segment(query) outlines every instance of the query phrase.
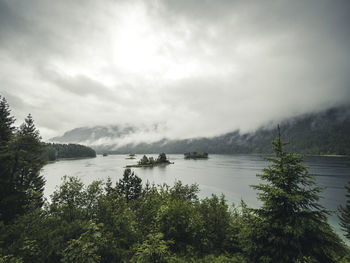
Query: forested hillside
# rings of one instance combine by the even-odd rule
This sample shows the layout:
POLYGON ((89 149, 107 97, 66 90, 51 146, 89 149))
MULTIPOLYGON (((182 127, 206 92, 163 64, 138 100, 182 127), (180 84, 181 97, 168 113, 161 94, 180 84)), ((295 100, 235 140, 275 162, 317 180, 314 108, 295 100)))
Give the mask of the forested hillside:
POLYGON ((45 150, 44 154, 46 159, 49 161, 54 161, 58 159, 69 158, 79 158, 92 157, 96 157, 96 151, 91 148, 83 145, 75 144, 62 144, 52 143, 49 143, 45 144, 45 150))
MULTIPOLYGON (((350 106, 344 106, 317 113, 300 116, 281 122, 281 129, 286 139, 292 143, 289 149, 304 154, 317 154, 325 155, 329 154, 350 155, 350 106)), ((107 145, 93 145, 94 149, 98 151, 108 151, 116 153, 127 153, 131 152, 144 153, 157 153, 161 152, 172 153, 181 153, 193 151, 201 151, 211 153, 271 153, 271 149, 270 144, 276 134, 276 126, 272 124, 265 127, 260 128, 253 132, 243 133, 236 131, 219 136, 210 138, 197 138, 182 140, 178 140, 164 139, 160 141, 150 143, 128 144, 123 146, 107 145)))

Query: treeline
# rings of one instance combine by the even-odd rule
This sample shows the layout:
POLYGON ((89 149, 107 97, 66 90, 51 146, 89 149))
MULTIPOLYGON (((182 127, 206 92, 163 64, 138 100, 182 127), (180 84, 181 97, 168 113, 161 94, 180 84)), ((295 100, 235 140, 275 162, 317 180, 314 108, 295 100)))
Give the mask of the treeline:
MULTIPOLYGON (((142 180, 129 169, 125 170, 122 178, 113 185, 110 179, 106 182, 96 181, 86 187, 77 177, 64 177, 64 182, 52 195, 50 201, 43 201, 44 180, 40 174, 40 170, 44 164, 42 152, 45 150, 31 116, 27 117, 23 125, 16 129, 6 101, 3 98, 0 102, 0 171, 1 184, 0 215, 0 262, 79 262, 83 263, 112 262, 200 262, 273 263, 277 262, 290 263, 344 263, 350 260, 350 250, 334 232, 326 220, 329 213, 318 202, 321 189, 316 186, 314 180, 302 163, 303 159, 298 155, 286 152, 279 134, 273 145, 274 156, 268 159, 271 164, 260 173, 261 184, 254 186, 262 205, 256 209, 250 208, 243 202, 238 206, 230 207, 223 196, 212 195, 210 198, 198 199, 198 185, 184 185, 177 181, 174 186, 142 184, 142 180)), ((350 219, 348 209, 344 208, 341 219, 343 228, 350 234, 350 219)))
POLYGON ((69 158, 79 158, 92 157, 96 157, 96 151, 91 148, 83 145, 77 144, 64 144, 50 143, 46 143, 45 146, 45 150, 44 154, 46 159, 49 161, 54 161, 58 159, 69 158))

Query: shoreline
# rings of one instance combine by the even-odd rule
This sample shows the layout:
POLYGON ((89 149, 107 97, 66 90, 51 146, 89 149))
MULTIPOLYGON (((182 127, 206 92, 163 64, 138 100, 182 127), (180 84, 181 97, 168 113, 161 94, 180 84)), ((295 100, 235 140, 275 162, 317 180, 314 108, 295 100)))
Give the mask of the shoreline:
MULTIPOLYGON (((350 155, 331 154, 312 154, 296 153, 296 154, 308 156, 323 157, 350 157, 350 155)), ((208 153, 211 155, 259 155, 257 156, 266 155, 272 155, 272 153, 208 153)), ((110 155, 127 155, 124 153, 107 153, 110 155)), ((155 155, 158 153, 141 153, 138 155, 155 155)), ((166 154, 177 155, 183 155, 183 153, 168 153, 166 154)), ((206 158, 195 158, 198 159, 209 159, 210 157, 206 158)), ((92 157, 86 157, 89 158, 94 158, 92 157)), ((102 154, 98 154, 96 155, 100 155, 102 154)), ((193 158, 188 158, 191 159, 193 158)))
POLYGON ((75 160, 88 159, 96 158, 97 156, 93 157, 79 157, 63 158, 59 158, 53 161, 47 161, 47 164, 49 164, 61 161, 68 161, 72 160, 71 161, 75 160))

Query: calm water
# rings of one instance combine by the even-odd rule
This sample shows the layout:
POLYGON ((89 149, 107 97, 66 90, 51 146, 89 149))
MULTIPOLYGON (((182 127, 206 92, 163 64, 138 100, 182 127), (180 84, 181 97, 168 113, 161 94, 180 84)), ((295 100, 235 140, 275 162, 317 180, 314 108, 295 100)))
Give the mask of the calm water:
MULTIPOLYGON (((176 163, 165 167, 143 168, 135 168, 134 170, 137 175, 142 178, 144 184, 147 180, 156 184, 166 183, 172 185, 176 180, 180 180, 186 184, 197 183, 201 191, 199 195, 201 198, 215 194, 219 194, 223 193, 228 201, 238 204, 242 198, 249 205, 255 207, 260 205, 256 197, 256 192, 248 186, 259 183, 259 179, 255 176, 268 164, 258 155, 210 155, 209 160, 184 160, 183 155, 175 155, 169 154, 167 158, 176 163)), ((56 186, 60 184, 62 176, 66 175, 79 177, 84 183, 88 184, 95 180, 106 180, 109 176, 114 182, 122 177, 123 172, 125 165, 136 163, 143 155, 138 155, 135 160, 126 160, 126 155, 110 155, 106 157, 98 156, 98 158, 77 160, 65 160, 46 165, 43 172, 46 179, 45 195, 48 197, 52 194, 56 186)), ((322 194, 321 202, 327 209, 336 210, 339 205, 345 203, 345 192, 344 185, 350 181, 350 157, 325 157, 313 156, 306 159, 305 164, 310 167, 309 171, 314 175, 319 186, 326 187, 322 194)), ((328 219, 338 233, 341 233, 337 216, 333 215, 328 219)))

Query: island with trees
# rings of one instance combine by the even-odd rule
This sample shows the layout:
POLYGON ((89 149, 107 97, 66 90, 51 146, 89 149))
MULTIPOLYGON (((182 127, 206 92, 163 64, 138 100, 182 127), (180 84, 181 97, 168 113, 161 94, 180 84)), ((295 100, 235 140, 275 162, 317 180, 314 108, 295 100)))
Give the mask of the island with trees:
POLYGON ((170 162, 167 158, 166 154, 164 153, 160 153, 157 159, 155 159, 152 157, 148 157, 145 155, 139 160, 137 164, 131 165, 127 165, 126 168, 133 168, 148 167, 161 166, 171 164, 173 164, 173 162, 170 162))
POLYGON ((132 153, 131 155, 130 153, 126 159, 135 159, 136 157, 135 158, 136 155, 132 153))
POLYGON ((187 159, 208 159, 208 153, 204 152, 187 152, 185 153, 184 154, 184 158, 187 159))

